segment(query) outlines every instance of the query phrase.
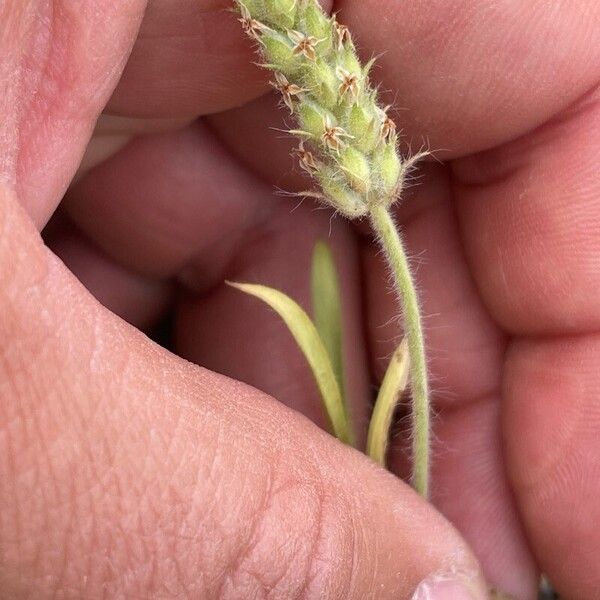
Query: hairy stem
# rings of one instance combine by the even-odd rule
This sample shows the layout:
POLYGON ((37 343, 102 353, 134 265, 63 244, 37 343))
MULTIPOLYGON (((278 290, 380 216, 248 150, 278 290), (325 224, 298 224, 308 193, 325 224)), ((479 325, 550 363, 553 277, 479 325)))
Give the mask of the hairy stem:
POLYGON ((413 486, 424 497, 428 496, 430 449, 430 418, 429 395, 423 333, 417 295, 406 254, 400 236, 388 209, 384 206, 375 205, 370 207, 370 219, 392 272, 395 285, 401 299, 410 363, 410 372, 412 396, 413 444, 413 486))

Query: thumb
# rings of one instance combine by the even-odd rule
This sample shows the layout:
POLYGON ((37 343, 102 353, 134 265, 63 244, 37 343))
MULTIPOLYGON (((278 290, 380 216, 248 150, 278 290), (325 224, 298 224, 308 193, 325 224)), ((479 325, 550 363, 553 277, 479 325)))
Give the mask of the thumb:
POLYGON ((9 192, 0 190, 0 336, 3 341, 0 365, 0 586, 6 597, 45 597, 344 598, 463 598, 484 598, 477 564, 454 529, 408 488, 358 453, 341 445, 302 417, 255 390, 182 361, 157 346, 97 304, 42 243, 34 227, 9 192))

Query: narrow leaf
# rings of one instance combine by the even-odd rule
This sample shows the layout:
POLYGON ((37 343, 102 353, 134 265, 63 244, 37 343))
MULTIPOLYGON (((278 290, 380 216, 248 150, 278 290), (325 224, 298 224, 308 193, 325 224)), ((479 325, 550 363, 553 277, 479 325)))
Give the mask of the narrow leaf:
POLYGON ((408 384, 409 374, 409 360, 407 339, 404 339, 393 355, 380 388, 369 427, 367 443, 367 454, 385 468, 386 457, 393 415, 399 399, 408 384))
POLYGON ((315 378, 333 431, 337 438, 345 443, 353 445, 353 435, 348 423, 343 403, 341 392, 326 349, 315 326, 306 313, 298 304, 286 295, 279 291, 265 286, 251 284, 229 283, 234 288, 260 299, 276 311, 286 324, 308 362, 315 378))
POLYGON ((329 245, 319 240, 315 245, 313 253, 311 276, 311 287, 314 322, 328 353, 339 385, 343 396, 344 384, 342 348, 342 320, 341 299, 337 269, 329 245))

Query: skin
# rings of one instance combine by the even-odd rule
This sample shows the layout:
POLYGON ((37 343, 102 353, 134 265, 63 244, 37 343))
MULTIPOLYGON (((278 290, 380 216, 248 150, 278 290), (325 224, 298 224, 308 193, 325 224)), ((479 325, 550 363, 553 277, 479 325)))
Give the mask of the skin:
MULTIPOLYGON (((384 52, 375 73, 401 110, 395 118, 415 147, 425 138, 442 163, 427 164, 396 213, 415 261, 426 322, 435 408, 433 502, 446 519, 414 495, 407 486, 318 429, 324 422, 308 370, 287 332, 268 309, 222 285, 225 278, 274 285, 307 304, 309 255, 316 238, 329 237, 341 270, 345 307, 348 387, 357 423, 366 424, 371 394, 400 335, 394 298, 386 292, 386 272, 364 225, 352 226, 311 205, 273 195, 273 186, 300 191, 309 185, 290 164, 289 142, 274 130, 283 120, 234 18, 221 0, 44 2, 9 0, 0 5, 0 231, 0 588, 6 597, 262 597, 405 598, 427 574, 454 571, 476 578, 477 564, 462 540, 469 542, 488 580, 519 598, 532 598, 540 569, 566 598, 595 599, 600 581, 600 465, 598 380, 600 307, 600 144, 600 7, 596 1, 532 2, 346 0, 335 4, 366 57, 384 52), (142 336, 170 309, 175 314, 171 354, 142 336)), ((399 434, 390 460, 394 472, 406 473, 405 435, 399 434)))

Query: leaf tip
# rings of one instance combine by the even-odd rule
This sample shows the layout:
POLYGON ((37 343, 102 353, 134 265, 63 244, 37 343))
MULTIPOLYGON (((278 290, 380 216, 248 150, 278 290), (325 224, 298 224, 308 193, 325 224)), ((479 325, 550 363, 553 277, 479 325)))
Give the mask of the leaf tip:
POLYGON ((225 284, 230 287, 238 290, 247 293, 249 289, 251 286, 251 284, 239 282, 229 281, 231 280, 225 280, 225 284))

